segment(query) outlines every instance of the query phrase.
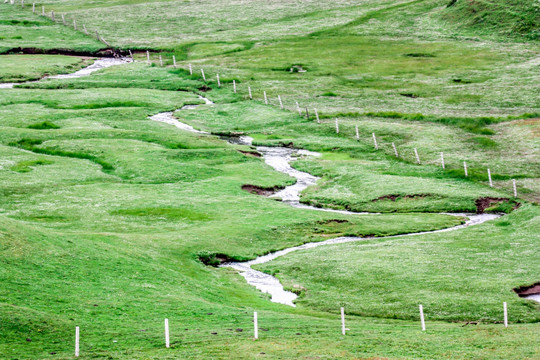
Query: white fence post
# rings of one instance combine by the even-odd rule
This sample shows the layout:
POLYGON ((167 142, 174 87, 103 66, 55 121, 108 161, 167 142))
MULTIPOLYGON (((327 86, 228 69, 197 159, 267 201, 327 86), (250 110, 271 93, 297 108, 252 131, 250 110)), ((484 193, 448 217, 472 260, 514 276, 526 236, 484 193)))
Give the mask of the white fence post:
POLYGON ((468 173, 467 164, 464 160, 463 164, 464 168, 464 173, 466 177, 468 177, 468 173))
POLYGON ((489 186, 492 187, 493 187, 492 179, 491 174, 491 172, 489 168, 487 169, 488 173, 489 186))
POLYGON ((77 30, 77 25, 75 17, 73 20, 73 24, 74 30, 77 30))
POLYGON ((422 331, 424 331, 426 330, 425 323, 423 308, 423 305, 419 305, 420 316, 422 331))
POLYGON ((151 62, 150 61, 150 55, 148 49, 146 53, 147 57, 147 63, 149 66, 151 62))
POLYGON ((216 76, 216 77, 218 85, 218 87, 221 87, 220 77, 218 73, 216 76))
POLYGON ((315 112, 317 123, 320 123, 319 115, 317 109, 315 108, 314 110, 315 112))
POLYGON ((258 316, 257 312, 254 312, 254 339, 258 339, 258 316))
POLYGON ((299 106, 299 104, 296 100, 296 106, 298 114, 301 116, 301 110, 299 106))
POLYGON ((418 152, 416 148, 414 148, 414 151, 416 159, 417 164, 420 164, 420 161, 418 152))
POLYGON ((170 347, 170 343, 169 326, 169 322, 167 318, 166 318, 164 322, 165 330, 165 342, 166 348, 168 348, 170 347))
POLYGON ((268 100, 266 91, 263 91, 264 99, 266 105, 268 105, 268 100))
POLYGON ((205 74, 203 69, 201 67, 201 74, 204 81, 206 82, 206 79, 205 74))
POLYGON ((61 14, 62 21, 64 26, 66 26, 66 23, 64 14, 61 14))
POLYGON ((505 302, 503 302, 504 318, 504 325, 506 329, 508 326, 508 320, 507 303, 505 302))
POLYGON ((190 75, 193 75, 192 65, 190 63, 189 65, 189 69, 190 75))
POLYGON ((375 133, 372 133, 372 137, 374 142, 374 146, 377 151, 378 149, 378 145, 375 133))
POLYGON ((83 30, 86 35, 88 35, 89 34, 84 24, 83 25, 83 30))
POLYGON ((335 121, 336 133, 339 134, 339 125, 338 118, 335 118, 335 121))
POLYGON ((42 6, 42 16, 45 16, 45 8, 46 7, 42 6))
POLYGON ((512 180, 513 184, 513 189, 514 197, 518 198, 517 197, 517 189, 516 180, 514 179, 512 180))
POLYGON ((446 169, 445 168, 444 153, 442 152, 440 153, 441 157, 441 161, 442 169, 446 169))
POLYGON ((177 68, 177 65, 175 55, 173 55, 173 67, 176 68, 177 68))
POLYGON ((163 64, 162 55, 159 55, 160 68, 161 67, 163 67, 163 64))
POLYGON ((355 130, 356 140, 359 141, 359 133, 358 124, 355 124, 355 130))
POLYGON ((345 318, 344 307, 341 307, 340 312, 341 310, 341 325, 342 335, 346 335, 345 318))
POLYGON ((79 345, 80 333, 79 326, 76 326, 75 331, 75 357, 79 357, 79 345))
POLYGON ((236 81, 234 79, 233 82, 233 89, 234 93, 237 93, 236 85, 236 81))
POLYGON ((399 157, 399 155, 396 147, 394 142, 392 142, 392 146, 396 157, 399 157))
POLYGON ((248 92, 250 100, 251 100, 253 99, 252 94, 251 88, 252 87, 248 86, 248 92))
POLYGON ((283 103, 280 95, 278 95, 278 100, 280 105, 280 109, 283 109, 283 103))

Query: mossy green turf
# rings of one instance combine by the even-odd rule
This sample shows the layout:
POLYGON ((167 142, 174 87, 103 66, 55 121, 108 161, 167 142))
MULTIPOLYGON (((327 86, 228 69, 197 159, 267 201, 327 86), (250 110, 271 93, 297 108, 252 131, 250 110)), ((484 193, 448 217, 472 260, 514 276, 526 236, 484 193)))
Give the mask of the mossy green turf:
MULTIPOLYGON (((347 235, 391 235, 449 227, 462 221, 446 215, 408 212, 473 211, 477 196, 511 197, 511 178, 518 178, 520 197, 539 200, 538 121, 521 114, 540 112, 536 91, 538 43, 471 41, 453 33, 433 7, 438 1, 337 3, 306 2, 294 7, 287 2, 252 2, 241 11, 225 2, 53 2, 45 5, 77 12, 79 22, 95 27, 116 46, 165 49, 166 65, 172 65, 170 55, 204 67, 210 80, 221 73, 223 88, 209 80, 211 90, 203 94, 200 75, 189 76, 185 69, 150 67, 141 62, 110 68, 81 79, 50 80, 1 90, 0 109, 0 283, 0 358, 72 358, 74 326, 81 326, 81 358, 162 359, 171 358, 418 358, 531 359, 539 357, 538 305, 513 295, 511 288, 537 281, 538 207, 527 203, 509 217, 458 232, 389 239, 375 239, 292 254, 263 266, 266 271, 279 271, 279 277, 302 294, 297 309, 272 303, 232 270, 207 268, 196 259, 202 254, 224 254, 240 260, 303 243, 347 235), (323 178, 301 196, 304 201, 327 206, 403 214, 351 216, 299 209, 240 190, 243 183, 266 187, 290 185, 293 179, 275 171, 258 159, 240 153, 246 146, 233 146, 213 136, 192 134, 148 119, 149 115, 203 102, 195 94, 207 96, 218 104, 175 112, 175 116, 198 129, 219 133, 243 132, 253 136, 257 145, 289 144, 322 152, 322 158, 302 158, 293 165, 323 178), (293 100, 319 109, 323 124, 297 116, 293 100), (425 303, 429 330, 422 334, 417 319, 417 303, 425 303), (339 306, 346 304, 348 336, 340 336, 339 306), (164 349, 163 318, 170 318, 172 349, 164 349), (259 311, 260 341, 252 341, 252 311, 259 311), (510 328, 502 327, 502 301, 509 302, 510 328), (487 188, 486 167, 492 167, 496 188, 487 188), (469 163, 471 176, 465 179, 460 169, 463 159, 469 163), (304 65, 306 74, 285 71, 294 64, 304 65), (374 151, 370 133, 378 134, 381 150, 374 151), (276 94, 282 94, 288 111, 277 108, 276 94), (252 85, 257 101, 247 101, 247 85, 252 85), (439 152, 444 151, 448 170, 440 169, 439 152), (418 149, 423 165, 414 165, 413 147, 418 149), (267 89, 272 106, 261 103, 262 91, 267 89), (402 157, 395 160, 390 143, 395 141, 402 157), (373 199, 391 194, 402 195, 395 201, 373 199), (236 78, 241 93, 233 95, 231 81, 236 78), (333 117, 340 119, 340 135, 335 134, 333 117), (196 14, 178 22, 177 12, 196 14), (354 139, 354 124, 359 124, 360 142, 354 139), (106 21, 122 11, 122 21, 106 21), (222 20, 210 22, 213 10, 222 20), (481 325, 462 325, 466 321, 481 321, 481 325)), ((97 49, 101 45, 56 24, 40 30, 43 37, 26 37, 25 46, 56 48, 65 30, 66 48, 97 49)), ((46 22, 10 5, 2 5, 7 20, 23 15, 46 22)), ((49 72, 55 61, 39 70, 49 72)), ((30 73, 21 66, 20 75, 30 73)))
POLYGON ((0 82, 20 82, 39 79, 45 75, 54 75, 62 73, 70 73, 90 64, 92 60, 86 60, 79 57, 48 55, 8 55, 0 57, 0 82))

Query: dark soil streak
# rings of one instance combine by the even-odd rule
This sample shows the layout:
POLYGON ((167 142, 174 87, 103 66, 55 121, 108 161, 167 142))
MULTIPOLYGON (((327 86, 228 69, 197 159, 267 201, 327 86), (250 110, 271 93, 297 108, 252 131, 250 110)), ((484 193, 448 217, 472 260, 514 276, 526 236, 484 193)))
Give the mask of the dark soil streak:
POLYGON ((256 151, 251 151, 237 150, 241 153, 245 155, 253 157, 260 158, 262 157, 262 154, 256 151))
POLYGON ((493 205, 497 203, 510 201, 509 200, 511 199, 505 198, 486 197, 483 197, 476 199, 475 204, 477 208, 477 213, 479 214, 484 213, 485 210, 493 205))
POLYGON ((282 187, 277 186, 271 187, 260 187, 260 186, 245 184, 247 185, 242 185, 242 190, 246 191, 253 194, 265 196, 269 196, 272 195, 282 189, 284 188, 282 187))
POLYGON ((429 194, 418 194, 406 195, 395 194, 391 194, 387 195, 381 196, 370 201, 375 202, 383 200, 390 200, 395 202, 398 199, 410 199, 423 198, 428 197, 433 195, 429 194))
POLYGON ((526 297, 532 295, 540 294, 540 282, 537 282, 533 284, 528 286, 523 286, 516 288, 512 290, 517 293, 519 297, 526 297))
POLYGON ((12 48, 1 53, 4 54, 28 54, 32 55, 39 54, 62 55, 71 56, 103 57, 121 57, 128 54, 128 53, 116 49, 106 48, 98 50, 93 52, 87 51, 78 51, 66 49, 52 49, 26 48, 20 48, 12 48))

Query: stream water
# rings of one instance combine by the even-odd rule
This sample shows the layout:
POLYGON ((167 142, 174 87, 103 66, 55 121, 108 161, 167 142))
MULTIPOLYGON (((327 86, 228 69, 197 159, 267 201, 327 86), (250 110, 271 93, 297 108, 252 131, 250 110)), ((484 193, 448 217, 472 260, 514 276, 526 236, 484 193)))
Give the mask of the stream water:
POLYGON ((37 82, 46 79, 68 79, 84 77, 89 75, 96 71, 113 66, 125 64, 131 62, 132 60, 128 58, 102 58, 97 60, 92 64, 73 73, 69 74, 65 74, 50 76, 43 77, 42 79, 34 81, 30 81, 19 83, 0 83, 0 88, 12 88, 16 85, 31 83, 37 82))
MULTIPOLYGON (((315 184, 320 179, 308 173, 297 170, 291 167, 290 163, 299 157, 308 156, 319 156, 321 154, 304 150, 281 147, 270 147, 258 146, 256 150, 262 154, 265 162, 276 170, 296 178, 296 183, 272 195, 275 198, 279 198, 284 202, 294 207, 319 211, 323 211, 357 215, 367 213, 356 213, 348 211, 318 208, 300 203, 300 193, 306 188, 315 184)), ((294 251, 315 248, 321 246, 361 241, 365 242, 366 238, 356 237, 341 237, 320 242, 308 243, 268 254, 247 262, 233 262, 220 265, 224 267, 229 267, 238 270, 248 283, 258 289, 271 295, 271 301, 291 306, 295 306, 293 302, 298 296, 293 293, 285 290, 277 278, 251 268, 251 266, 268 262, 294 251)), ((132 59, 124 58, 103 58, 97 60, 91 65, 71 74, 57 75, 43 78, 58 79, 64 79, 77 78, 89 75, 96 71, 113 66, 129 63, 132 59)), ((456 216, 467 216, 468 220, 464 224, 441 230, 400 235, 378 238, 381 239, 453 231, 469 226, 477 225, 500 216, 495 214, 482 214, 478 215, 460 214, 448 214, 456 216)), ((200 134, 208 134, 207 132, 196 130, 191 126, 181 122, 176 119, 173 112, 163 112, 150 117, 151 120, 162 122, 173 125, 180 129, 200 134)), ((252 145, 252 138, 244 136, 226 138, 229 142, 244 145, 252 145)), ((12 88, 20 83, 1 83, 0 88, 12 88)), ((540 302, 540 293, 526 297, 540 302)), ((194 109, 201 105, 185 105, 181 110, 194 109)), ((204 100, 206 105, 214 104, 208 99, 199 95, 200 99, 204 100)))
MULTIPOLYGON (((235 269, 245 278, 248 283, 263 292, 271 295, 271 301, 295 307, 294 300, 298 297, 295 293, 285 290, 279 280, 272 276, 256 270, 252 266, 269 262, 294 251, 309 249, 329 245, 365 241, 370 238, 360 237, 341 237, 320 242, 308 243, 268 254, 246 262, 231 262, 220 265, 235 269)), ((273 198, 279 198, 284 202, 294 207, 306 209, 356 215, 368 213, 358 213, 349 211, 318 208, 300 203, 300 193, 306 188, 315 184, 320 179, 310 174, 294 169, 289 163, 304 156, 321 156, 319 153, 292 148, 256 146, 256 150, 262 154, 265 162, 277 171, 290 175, 296 179, 296 183, 272 195, 273 198)), ((466 227, 476 225, 498 218, 499 214, 447 214, 450 215, 469 218, 464 224, 440 230, 406 234, 377 238, 384 239, 452 231, 466 227)), ((197 130, 190 126, 179 121, 174 117, 172 112, 153 115, 150 119, 171 124, 178 128, 196 133, 209 133, 197 130)), ((247 136, 238 137, 222 137, 231 143, 251 146, 253 139, 247 136)), ((194 109, 199 105, 187 105, 181 109, 194 109)), ((206 104, 213 104, 210 100, 203 98, 206 104)), ((370 213, 371 217, 377 214, 370 213)))

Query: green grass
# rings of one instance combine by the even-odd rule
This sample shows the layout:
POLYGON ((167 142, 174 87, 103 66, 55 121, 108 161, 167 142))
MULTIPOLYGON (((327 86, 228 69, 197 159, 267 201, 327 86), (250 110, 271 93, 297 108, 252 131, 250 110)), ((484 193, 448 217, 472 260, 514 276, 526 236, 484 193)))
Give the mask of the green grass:
MULTIPOLYGON (((517 297, 510 289, 536 282, 539 207, 526 201, 540 201, 538 46, 526 30, 508 38, 505 34, 528 11, 512 0, 505 14, 481 11, 493 25, 472 24, 471 18, 459 15, 467 6, 461 0, 448 9, 446 0, 334 2, 197 2, 125 0, 87 2, 50 0, 43 4, 57 13, 57 24, 17 6, 0 4, 0 51, 21 47, 95 52, 104 45, 59 23, 60 13, 99 33, 113 45, 125 49, 162 50, 152 54, 153 66, 146 66, 143 52, 135 53, 136 63, 113 67, 76 79, 49 79, 0 91, 0 359, 73 358, 73 327, 81 326, 81 358, 149 359, 186 358, 202 359, 251 358, 538 359, 538 305, 517 297), (289 145, 321 152, 321 158, 300 158, 292 165, 322 178, 302 194, 302 201, 321 206, 380 212, 372 215, 346 215, 295 208, 242 190, 244 183, 269 188, 291 185, 295 180, 276 171, 259 159, 239 152, 255 149, 229 144, 215 136, 189 133, 147 117, 163 111, 174 111, 179 120, 214 134, 243 133, 253 136, 257 145, 289 145), (296 252, 261 266, 300 294, 297 309, 273 303, 231 269, 208 267, 223 258, 246 260, 275 250, 341 236, 377 236, 357 242, 296 252), (458 224, 463 220, 436 212, 476 211, 475 200, 484 196, 512 198, 511 179, 517 179, 519 198, 487 210, 509 212, 517 200, 522 206, 502 219, 454 232, 386 239, 379 237, 440 229, 458 224), (172 349, 164 349, 163 318, 170 319, 172 349), (217 104, 175 112, 185 104, 203 104, 197 93, 208 97, 217 104), (259 311, 260 341, 252 341, 252 311, 259 311), (419 302, 425 306, 428 331, 421 333, 417 311, 419 302), (346 306, 348 335, 340 335, 339 307, 346 306), (501 325, 503 300, 509 303, 510 328, 501 325), (295 101, 310 109, 311 119, 297 116, 295 101), (487 187, 487 167, 492 171, 495 188, 487 187), (377 134, 380 150, 374 150, 371 133, 377 134), (263 90, 269 93, 270 106, 261 102, 263 90), (285 110, 278 109, 277 94, 283 96, 285 110), (209 81, 203 84, 199 75, 203 66, 209 81), (248 101, 247 86, 251 86, 256 100, 248 101), (416 165, 413 149, 418 149, 422 165, 416 165), (322 123, 315 123, 313 107, 318 109, 322 123), (440 169, 440 152, 444 152, 446 169, 440 169), (334 117, 339 119, 341 133, 335 134, 334 117), (462 161, 469 165, 469 177, 464 177, 462 161), (194 76, 187 74, 187 63, 193 63, 194 76), (160 53, 167 68, 156 66, 160 53), (232 92, 232 79, 238 84, 238 95, 232 92), (171 68, 174 54, 181 68, 171 68), (393 156, 392 141, 401 157, 393 156), (222 88, 214 81, 220 73, 222 88), (354 139, 357 124, 360 140, 354 139), (397 194, 395 201, 383 197, 397 194)), ((74 71, 83 65, 79 57, 1 55, 1 81, 24 81, 48 74, 74 71)))
POLYGON ((5 55, 0 57, 0 82, 21 82, 39 79, 46 75, 53 75, 65 73, 70 73, 90 64, 90 60, 77 57, 52 55, 5 55))
POLYGON ((512 289, 523 283, 534 282, 537 259, 534 249, 538 236, 539 222, 537 207, 526 207, 502 219, 470 229, 455 232, 380 240, 375 239, 347 245, 338 245, 298 252, 259 267, 270 273, 276 273, 290 289, 293 285, 304 289, 298 304, 323 311, 335 310, 337 302, 347 308, 349 313, 364 316, 419 320, 418 304, 423 304, 428 319, 432 320, 493 322, 500 323, 502 319, 502 302, 508 302, 510 316, 514 322, 537 322, 540 318, 539 305, 531 300, 524 301, 516 297, 512 289))

